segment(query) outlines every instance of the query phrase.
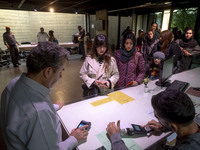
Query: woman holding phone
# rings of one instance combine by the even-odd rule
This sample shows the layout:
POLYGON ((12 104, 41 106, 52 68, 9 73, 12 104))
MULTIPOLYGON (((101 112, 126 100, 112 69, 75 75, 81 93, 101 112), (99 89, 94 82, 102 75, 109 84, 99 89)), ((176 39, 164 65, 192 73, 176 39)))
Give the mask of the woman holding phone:
POLYGON ((94 96, 108 94, 108 93, 113 91, 115 85, 119 78, 119 74, 116 62, 114 57, 111 56, 111 54, 108 43, 108 40, 106 36, 102 34, 100 34, 95 37, 93 45, 92 50, 86 58, 84 62, 80 71, 80 77, 83 79, 84 83, 82 86, 83 90, 83 96, 94 96))

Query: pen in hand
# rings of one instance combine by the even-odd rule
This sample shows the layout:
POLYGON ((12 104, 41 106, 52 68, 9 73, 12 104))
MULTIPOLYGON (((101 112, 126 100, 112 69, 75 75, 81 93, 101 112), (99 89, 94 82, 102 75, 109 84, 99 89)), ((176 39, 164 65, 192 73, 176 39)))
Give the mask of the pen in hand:
POLYGON ((129 83, 126 85, 129 86, 134 83, 133 82, 133 81, 129 83))

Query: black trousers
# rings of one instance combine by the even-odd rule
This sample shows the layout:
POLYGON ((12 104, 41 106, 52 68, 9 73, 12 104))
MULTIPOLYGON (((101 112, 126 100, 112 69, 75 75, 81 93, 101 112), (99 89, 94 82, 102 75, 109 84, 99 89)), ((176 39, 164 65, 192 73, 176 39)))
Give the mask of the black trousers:
POLYGON ((19 55, 18 50, 16 45, 8 45, 10 46, 9 50, 10 52, 11 58, 13 65, 19 64, 18 63, 18 59, 19 55))
POLYGON ((82 58, 85 58, 85 55, 84 44, 85 43, 81 42, 79 44, 79 54, 82 54, 82 58))

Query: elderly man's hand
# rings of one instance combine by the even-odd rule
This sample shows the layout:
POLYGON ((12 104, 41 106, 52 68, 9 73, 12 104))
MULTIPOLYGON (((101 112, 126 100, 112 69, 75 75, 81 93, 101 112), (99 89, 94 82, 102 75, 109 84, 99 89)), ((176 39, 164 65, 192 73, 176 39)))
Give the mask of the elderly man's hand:
POLYGON ((121 131, 120 126, 120 120, 118 120, 117 125, 116 127, 115 122, 110 122, 107 126, 106 131, 107 129, 107 133, 109 137, 110 138, 113 134, 117 133, 120 133, 120 129, 121 131))
POLYGON ((85 140, 87 139, 88 134, 88 130, 83 130, 83 129, 88 127, 88 125, 85 125, 77 129, 73 129, 70 135, 70 136, 74 136, 77 140, 79 144, 80 143, 85 140))

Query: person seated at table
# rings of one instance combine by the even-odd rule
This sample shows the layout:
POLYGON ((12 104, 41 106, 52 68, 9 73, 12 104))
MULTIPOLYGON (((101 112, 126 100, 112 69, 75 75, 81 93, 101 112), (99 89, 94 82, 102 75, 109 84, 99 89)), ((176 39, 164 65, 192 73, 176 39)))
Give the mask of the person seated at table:
POLYGON ((160 70, 162 69, 163 62, 165 59, 165 54, 162 52, 158 52, 160 51, 156 52, 153 54, 153 57, 150 63, 146 66, 146 70, 145 77, 147 77, 152 80, 157 79, 158 79, 160 74, 160 70))
POLYGON ((162 32, 161 32, 159 40, 159 42, 155 45, 154 46, 152 50, 152 53, 154 53, 158 51, 160 51, 164 53, 165 54, 165 58, 167 59, 173 56, 175 56, 174 61, 174 68, 173 73, 177 73, 182 71, 183 67, 181 61, 183 54, 182 56, 182 52, 180 48, 176 42, 174 42, 173 38, 173 34, 170 30, 166 30, 162 32))
POLYGON ((66 50, 55 43, 49 42, 42 42, 31 51, 27 59, 26 64, 28 72, 21 75, 21 76, 14 79, 10 82, 4 90, 1 96, 1 125, 3 137, 5 141, 8 150, 15 149, 42 149, 40 150, 49 149, 58 149, 63 150, 67 149, 71 150, 87 138, 88 130, 82 130, 84 127, 77 129, 72 130, 68 138, 64 141, 62 141, 62 132, 61 127, 60 120, 56 111, 51 101, 50 96, 50 90, 61 77, 64 70, 66 66, 67 57, 66 50))
POLYGON ((86 58, 81 68, 80 72, 80 76, 83 80, 85 84, 82 85, 83 90, 84 90, 83 94, 84 98, 86 96, 97 96, 98 94, 102 95, 107 94, 112 91, 115 85, 119 78, 119 74, 116 63, 115 59, 111 55, 107 37, 102 34, 100 34, 95 37, 93 45, 92 50, 86 58))
POLYGON ((117 64, 119 72, 119 79, 116 85, 115 89, 119 89, 124 88, 128 86, 136 86, 141 83, 143 82, 145 71, 145 62, 141 53, 136 51, 136 39, 135 35, 131 32, 126 32, 123 37, 121 41, 122 41, 121 48, 115 52, 115 57, 117 64))
MULTIPOLYGON (((187 94, 178 90, 167 90, 162 92, 161 92, 156 95, 152 97, 151 102, 154 112, 155 117, 159 120, 159 122, 152 120, 147 123, 150 127, 156 131, 165 131, 172 130, 177 133, 176 144, 173 148, 172 146, 171 149, 182 150, 195 150, 200 149, 200 127, 193 120, 195 116, 195 109, 193 103, 187 94)), ((112 149, 113 150, 128 150, 121 138, 120 133, 120 121, 118 121, 116 127, 115 122, 110 122, 107 127, 106 129, 109 137, 111 141, 112 149)))
POLYGON ((49 40, 50 42, 54 42, 58 44, 58 41, 56 37, 55 39, 54 33, 53 29, 52 31, 51 29, 49 32, 49 40))
POLYGON ((193 52, 198 51, 198 54, 200 54, 200 47, 198 43, 194 38, 194 32, 192 28, 188 27, 185 30, 185 36, 183 38, 176 40, 176 41, 180 47, 183 53, 183 57, 182 59, 184 66, 184 70, 186 70, 190 69, 193 57, 192 56, 194 55, 193 52))

